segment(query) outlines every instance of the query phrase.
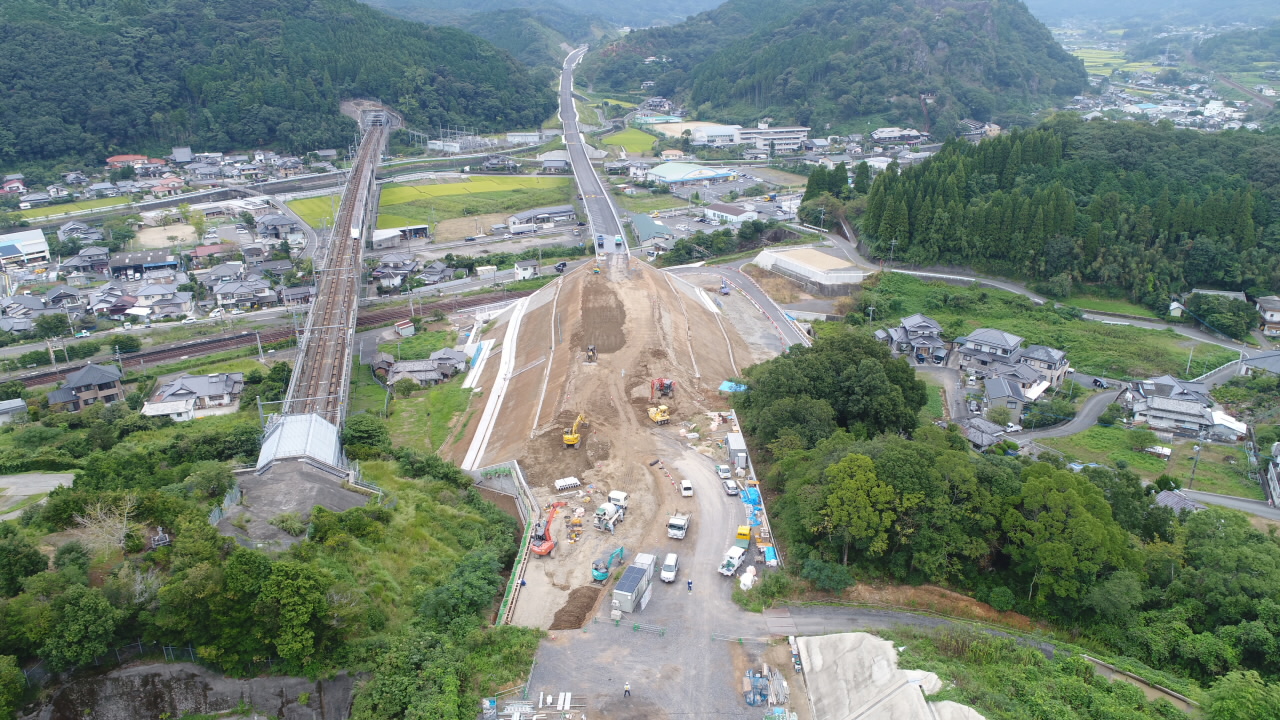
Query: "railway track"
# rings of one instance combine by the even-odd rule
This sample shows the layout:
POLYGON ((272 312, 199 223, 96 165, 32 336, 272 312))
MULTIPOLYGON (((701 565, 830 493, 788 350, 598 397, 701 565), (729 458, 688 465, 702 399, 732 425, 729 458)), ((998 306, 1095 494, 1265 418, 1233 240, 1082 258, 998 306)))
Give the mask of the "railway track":
MULTIPOLYGON (((252 345, 256 341, 254 332, 245 331, 235 334, 218 336, 184 343, 180 345, 121 356, 122 364, 125 370, 140 369, 168 360, 200 355, 252 345)), ((530 295, 533 291, 495 292, 483 295, 418 304, 419 313, 428 308, 450 313, 530 295)), ((410 318, 410 307, 401 307, 369 310, 358 315, 356 327, 362 328, 410 318)), ((84 366, 78 366, 32 373, 17 377, 0 378, 0 382, 17 379, 30 388, 63 380, 70 373, 84 366)), ((287 339, 293 332, 288 329, 260 331, 261 342, 265 344, 287 339)))

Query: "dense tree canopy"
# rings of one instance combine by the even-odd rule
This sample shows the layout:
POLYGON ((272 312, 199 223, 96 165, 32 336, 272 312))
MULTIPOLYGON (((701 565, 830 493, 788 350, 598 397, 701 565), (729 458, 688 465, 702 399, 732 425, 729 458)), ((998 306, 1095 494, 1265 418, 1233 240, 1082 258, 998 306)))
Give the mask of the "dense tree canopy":
MULTIPOLYGON (((1260 296, 1280 291, 1280 135, 1251 132, 1206 133, 1133 123, 1084 123, 1077 116, 1062 114, 1029 132, 1014 132, 974 145, 954 140, 926 162, 900 172, 883 172, 871 187, 861 224, 873 252, 919 264, 956 263, 1034 279, 1069 293, 1073 283, 1091 283, 1124 290, 1132 300, 1166 312, 1171 293, 1198 287, 1243 289, 1260 296)), ((1236 333, 1245 330, 1230 307, 1205 309, 1221 319, 1223 332, 1236 333)))
POLYGON ((1063 50, 1021 3, 990 2, 960 3, 947 0, 880 0, 762 4, 733 0, 676 26, 631 33, 583 70, 598 83, 619 90, 636 89, 642 80, 654 80, 656 92, 687 98, 702 119, 721 116, 739 122, 753 122, 766 115, 815 127, 871 116, 887 117, 891 122, 932 127, 943 135, 955 133, 959 120, 970 116, 986 121, 998 113, 1035 108, 1054 96, 1071 95, 1084 90, 1086 77, 1082 64, 1063 50), (922 94, 933 95, 926 119, 922 94), (656 63, 643 63, 646 57, 667 58, 656 63))
POLYGON ((409 124, 425 130, 449 124, 491 129, 539 125, 554 109, 554 95, 503 52, 465 32, 390 18, 353 0, 80 0, 14 0, 0 5, 0 73, 5 87, 0 96, 0 163, 74 158, 95 163, 116 152, 148 152, 162 156, 178 144, 210 150, 271 146, 295 152, 346 145, 356 125, 339 113, 339 101, 355 97, 376 97, 403 111, 409 124))

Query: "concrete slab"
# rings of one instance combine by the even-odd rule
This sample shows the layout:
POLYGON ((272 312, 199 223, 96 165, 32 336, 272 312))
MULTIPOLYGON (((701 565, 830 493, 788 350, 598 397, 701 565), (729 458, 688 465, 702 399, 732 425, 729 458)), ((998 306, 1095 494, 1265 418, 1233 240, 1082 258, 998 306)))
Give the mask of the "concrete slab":
POLYGON ((14 519, 20 515, 21 510, 7 511, 29 497, 46 494, 58 487, 71 485, 75 476, 70 473, 24 473, 14 475, 0 476, 0 521, 14 519))

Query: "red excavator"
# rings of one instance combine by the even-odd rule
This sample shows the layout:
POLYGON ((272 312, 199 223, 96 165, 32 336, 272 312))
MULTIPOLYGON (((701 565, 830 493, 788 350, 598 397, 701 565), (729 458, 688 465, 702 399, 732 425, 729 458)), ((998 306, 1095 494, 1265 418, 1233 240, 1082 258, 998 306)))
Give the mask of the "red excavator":
POLYGON ((533 530, 530 545, 530 550, 534 555, 543 556, 549 556, 556 547, 556 543, 551 534, 552 524, 559 508, 565 507, 567 503, 561 501, 553 503, 550 507, 550 512, 546 519, 537 523, 533 530))
POLYGON ((663 378, 658 378, 651 381, 651 389, 650 402, 654 402, 658 397, 673 397, 675 390, 675 380, 663 378))

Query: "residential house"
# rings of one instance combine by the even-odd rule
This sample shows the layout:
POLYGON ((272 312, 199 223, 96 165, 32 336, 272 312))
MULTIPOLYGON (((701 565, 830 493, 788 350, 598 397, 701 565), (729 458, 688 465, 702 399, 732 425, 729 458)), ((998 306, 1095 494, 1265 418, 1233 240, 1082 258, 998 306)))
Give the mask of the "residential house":
POLYGON ((256 268, 257 271, 265 275, 269 275, 275 278, 282 278, 284 274, 294 269, 295 265, 291 260, 268 260, 256 268))
POLYGON ((910 354, 918 358, 922 356, 940 363, 947 356, 946 344, 941 338, 941 327, 938 322, 924 315, 917 313, 901 320, 899 326, 875 332, 876 338, 889 344, 890 348, 896 352, 910 354))
POLYGON ((195 158, 190 147, 172 147, 172 154, 167 158, 173 162, 183 164, 193 162, 195 158))
POLYGON ((42 231, 38 229, 31 229, 0 235, 0 269, 6 270, 15 267, 23 267, 32 263, 49 262, 50 254, 48 243, 42 231))
POLYGON ((452 278, 454 270, 445 264, 443 261, 437 260, 428 265, 419 277, 428 284, 435 284, 452 278))
POLYGON ((249 267, 257 267, 262 265, 269 257, 270 251, 265 244, 259 243, 249 243, 241 246, 241 252, 244 258, 245 264, 249 267))
POLYGON ((26 295, 15 295, 7 298, 0 298, 0 307, 3 311, 5 316, 11 318, 24 318, 33 319, 43 313, 46 307, 42 299, 37 297, 26 295))
POLYGON ((541 224, 563 222, 573 222, 577 220, 576 210, 571 204, 536 208, 511 215, 507 219, 508 225, 518 225, 534 223, 541 224))
POLYGON ((146 187, 140 183, 132 180, 120 180, 115 183, 115 187, 118 194, 122 196, 143 192, 146 187))
POLYGON ((133 293, 137 299, 137 305, 143 307, 150 307, 163 301, 173 299, 177 291, 177 286, 168 284, 146 284, 133 293))
POLYGON ((769 159, 769 154, 768 150, 749 148, 742 151, 742 156, 744 160, 753 161, 761 161, 769 159))
POLYGON ((238 250, 236 245, 225 243, 199 246, 191 250, 190 254, 193 259, 202 260, 217 258, 234 254, 238 250))
POLYGON ((1191 499, 1179 490, 1165 490, 1155 494, 1154 501, 1155 505, 1166 507, 1177 513, 1186 512, 1198 512, 1208 508, 1204 505, 1191 499))
POLYGON ((1280 337, 1280 296, 1272 295, 1257 298, 1256 306, 1262 317, 1262 330, 1264 335, 1270 337, 1280 337))
POLYGON ((0 425, 5 425, 25 417, 28 407, 26 401, 20 398, 10 400, 0 401, 0 425))
POLYGON ((156 301, 151 307, 153 317, 159 318, 168 317, 175 317, 191 314, 194 306, 194 293, 187 291, 177 291, 172 295, 156 301))
POLYGON ((110 252, 104 247, 90 245, 84 247, 74 256, 62 262, 59 266, 59 270, 64 273, 78 272, 86 272, 97 273, 106 272, 108 268, 110 252))
POLYGON ((160 268, 145 271, 140 278, 145 284, 158 284, 181 285, 187 283, 189 280, 187 273, 181 271, 170 267, 160 268))
POLYGON ((623 175, 627 174, 628 168, 628 163, 623 161, 613 162, 605 163, 603 167, 607 175, 623 175))
POLYGON ((1193 288, 1187 296, 1195 294, 1219 296, 1228 299, 1232 299, 1247 302, 1247 297, 1244 292, 1232 291, 1211 290, 1205 289, 1193 288))
POLYGON ((516 160, 508 156, 496 155, 491 155, 486 159, 482 165, 482 169, 487 172, 504 172, 513 173, 518 171, 520 166, 516 160))
POLYGON ((299 225, 291 218, 282 214, 273 213, 264 215, 257 220, 256 229, 259 236, 265 238, 273 238, 277 240, 286 240, 301 232, 299 225))
POLYGON ((1278 375, 1280 375, 1280 351, 1270 351, 1255 355, 1250 358, 1243 361, 1243 370, 1244 374, 1253 374, 1254 371, 1267 372, 1278 375))
POLYGON ((62 408, 72 412, 77 412, 83 408, 96 403, 111 403, 123 399, 124 395, 121 370, 113 365, 98 365, 90 363, 66 376, 63 387, 50 392, 47 397, 51 409, 62 408))
POLYGON ((373 277, 378 279, 382 288, 397 288, 401 286, 405 278, 417 272, 420 264, 411 253, 388 253, 381 257, 378 265, 371 273, 373 277))
POLYGON ((537 259, 531 259, 516 262, 514 268, 516 280, 525 280, 534 278, 539 276, 539 265, 537 259))
POLYGON ((74 238, 83 244, 91 244, 105 240, 105 234, 101 228, 92 227, 85 223, 78 221, 70 221, 57 228, 57 236, 60 241, 67 242, 74 238))
POLYGON ((313 151, 313 152, 319 159, 332 162, 337 160, 338 154, 336 149, 321 149, 313 151))
MULTIPOLYGON (((131 295, 126 294, 113 298, 111 303, 105 312, 109 318, 116 320, 131 320, 137 318, 137 313, 132 312, 136 309, 137 298, 131 295)), ((139 309, 145 315, 151 314, 145 309, 139 309)))
POLYGON ((191 375, 185 374, 159 387, 145 404, 141 412, 147 416, 168 415, 176 421, 183 421, 207 415, 234 412, 237 408, 244 384, 244 373, 221 373, 206 375, 191 375))
POLYGON ((628 176, 633 179, 644 180, 652 168, 649 163, 641 161, 628 162, 628 176))
POLYGON ((145 155, 124 154, 112 156, 106 159, 107 167, 113 169, 117 169, 129 166, 135 166, 139 164, 147 162, 149 158, 145 155))
POLYGON ((103 181, 89 185, 85 190, 85 195, 89 198, 107 198, 119 196, 120 192, 114 183, 107 181, 103 181))
POLYGON ((1132 382, 1119 396, 1118 401, 1128 409, 1132 410, 1139 401, 1157 397, 1196 403, 1205 408, 1212 406, 1213 402, 1205 385, 1201 383, 1181 380, 1168 375, 1132 382))
POLYGON ((1040 345, 1030 345, 1017 353, 1017 362, 1032 368, 1044 378, 1053 386, 1059 386, 1069 371, 1069 364, 1066 358, 1066 352, 1061 350, 1040 345))
POLYGON ((180 178, 173 177, 150 181, 146 184, 149 192, 157 198, 168 197, 175 195, 180 194, 185 186, 185 181, 180 178))
POLYGON ((963 433, 974 448, 980 452, 984 452, 1004 439, 1005 428, 983 418, 975 416, 961 420, 959 424, 963 433))
POLYGON ((65 282, 72 287, 79 288, 86 286, 95 280, 97 276, 92 276, 80 271, 72 271, 62 275, 65 282))
POLYGON ((441 372, 436 362, 429 359, 400 361, 392 364, 388 371, 387 382, 393 385, 402 379, 410 379, 416 382, 422 387, 433 386, 447 379, 446 375, 441 372))
POLYGON ((55 286, 47 291, 44 297, 45 308, 62 308, 69 309, 74 308, 78 309, 81 302, 81 295, 80 291, 67 285, 60 284, 55 286))
POLYGON ((140 276, 148 270, 163 268, 178 268, 179 257, 167 250, 145 250, 141 251, 113 254, 108 263, 111 274, 116 277, 128 275, 135 278, 140 276))
POLYGON ((960 370, 972 373, 981 373, 994 364, 1012 364, 1016 361, 1012 358, 1018 351, 1023 340, 1020 336, 989 328, 981 328, 970 333, 967 337, 957 338, 956 343, 961 345, 958 351, 960 355, 960 370))
POLYGON ((203 284, 211 288, 220 284, 242 280, 246 275, 246 266, 241 262, 236 261, 217 265, 205 272, 201 280, 203 284))
POLYGON ((9 194, 23 194, 27 192, 24 176, 20 173, 9 174, 4 175, 2 180, 0 180, 0 193, 9 194))
POLYGON ((62 175, 63 182, 70 185, 83 185, 89 183, 89 178, 83 172, 77 171, 70 171, 62 175))
POLYGON ((430 355, 430 359, 439 363, 447 368, 450 376, 454 374, 466 372, 468 368, 469 356, 464 352, 451 348, 447 348, 436 351, 430 355))
POLYGON ((542 165, 541 172, 545 174, 562 174, 570 171, 570 163, 566 160, 552 159, 542 160, 542 165))
POLYGON ((55 184, 46 187, 46 193, 53 199, 60 199, 69 197, 71 194, 70 190, 61 185, 55 184))
POLYGON ((1213 412, 1199 402, 1156 395, 1138 400, 1133 404, 1133 415, 1135 424, 1148 424, 1151 428, 1189 436, 1197 436, 1210 430, 1214 425, 1213 412))
POLYGON ((703 209, 704 217, 716 223, 725 222, 732 224, 738 224, 745 221, 758 219, 758 213, 753 209, 748 209, 744 207, 719 203, 712 203, 703 209))
POLYGON ((1004 407, 1010 411, 1012 417, 1016 419, 1021 417, 1024 408, 1030 401, 1020 385, 1012 379, 1004 376, 985 378, 984 383, 984 399, 988 408, 1004 407))
POLYGON ((249 280, 228 282, 222 283, 214 287, 213 291, 217 304, 225 307, 230 306, 242 308, 272 306, 278 302, 278 295, 267 281, 259 279, 249 280))
POLYGON ((20 196, 19 201, 19 209, 29 209, 40 206, 47 205, 51 200, 50 194, 43 192, 32 192, 20 196))
POLYGON ((285 288, 280 291, 281 302, 285 305, 300 305, 310 303, 314 295, 315 290, 315 286, 302 286, 298 287, 285 288))
POLYGON ((871 133, 871 140, 877 143, 906 143, 919 142, 924 136, 919 132, 910 128, 886 127, 877 129, 871 133))
POLYGON ((371 365, 372 372, 378 377, 385 380, 389 373, 391 368, 396 362, 394 358, 391 354, 383 352, 376 352, 371 365))
POLYGON ((0 331, 12 333, 28 332, 33 330, 34 325, 32 319, 5 317, 0 319, 0 331))
POLYGON ((673 149, 662 150, 659 156, 664 161, 678 161, 686 158, 686 154, 678 149, 673 149))

